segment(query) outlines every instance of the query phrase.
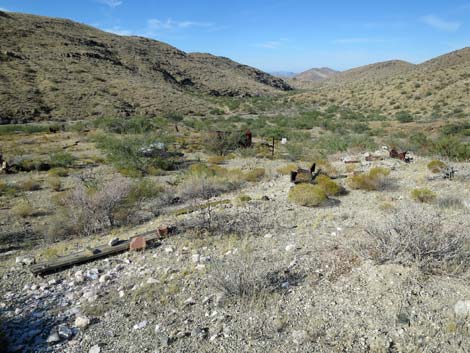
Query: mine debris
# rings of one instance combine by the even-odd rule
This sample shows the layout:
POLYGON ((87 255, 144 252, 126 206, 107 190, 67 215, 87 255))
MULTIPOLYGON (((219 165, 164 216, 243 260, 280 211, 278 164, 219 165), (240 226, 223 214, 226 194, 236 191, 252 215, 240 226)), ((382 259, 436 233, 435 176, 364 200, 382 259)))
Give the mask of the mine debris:
POLYGON ((108 245, 108 244, 96 247, 91 251, 86 250, 49 261, 30 265, 30 271, 35 275, 43 275, 56 272, 72 266, 96 260, 127 251, 132 250, 144 250, 150 242, 163 239, 174 233, 175 229, 174 227, 166 226, 162 226, 157 229, 137 235, 127 240, 124 240, 113 246, 108 245))
POLYGON ((389 153, 390 158, 399 159, 405 162, 405 163, 409 163, 414 159, 411 157, 407 156, 408 152, 408 151, 399 152, 394 148, 392 148, 389 153))
POLYGON ((452 180, 454 178, 456 171, 453 167, 448 167, 443 170, 443 178, 446 179, 452 180))
POLYGON ((293 183, 299 183, 303 182, 314 183, 315 180, 317 176, 321 173, 321 169, 318 169, 318 171, 315 171, 316 167, 316 163, 313 163, 310 169, 305 169, 299 168, 295 171, 291 171, 291 177, 290 181, 293 183))

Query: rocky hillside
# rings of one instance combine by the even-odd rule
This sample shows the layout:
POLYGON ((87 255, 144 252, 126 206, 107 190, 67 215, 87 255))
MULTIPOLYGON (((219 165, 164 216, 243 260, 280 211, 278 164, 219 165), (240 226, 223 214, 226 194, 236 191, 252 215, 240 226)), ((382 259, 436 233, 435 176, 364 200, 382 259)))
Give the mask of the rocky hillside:
POLYGON ((188 54, 162 42, 139 37, 125 37, 103 32, 94 28, 67 20, 12 13, 0 12, 0 76, 2 83, 0 87, 0 123, 52 119, 58 120, 87 118, 101 116, 126 116, 133 115, 150 116, 167 111, 178 111, 186 113, 200 113, 208 109, 204 96, 250 96, 267 95, 290 89, 289 85, 280 79, 253 68, 239 64, 228 59, 200 53, 188 54))
POLYGON ((460 116, 470 113, 470 107, 468 103, 470 99, 470 48, 464 48, 417 65, 401 61, 391 61, 369 65, 343 72, 314 86, 310 85, 311 91, 297 95, 294 99, 303 102, 321 102, 328 101, 332 104, 349 107, 357 110, 376 111, 392 115, 402 111, 407 111, 417 116, 433 116, 437 117, 460 116))
POLYGON ((311 81, 315 82, 318 81, 322 81, 330 78, 339 73, 339 72, 329 68, 324 67, 322 68, 313 68, 298 74, 294 76, 295 79, 299 81, 311 81))

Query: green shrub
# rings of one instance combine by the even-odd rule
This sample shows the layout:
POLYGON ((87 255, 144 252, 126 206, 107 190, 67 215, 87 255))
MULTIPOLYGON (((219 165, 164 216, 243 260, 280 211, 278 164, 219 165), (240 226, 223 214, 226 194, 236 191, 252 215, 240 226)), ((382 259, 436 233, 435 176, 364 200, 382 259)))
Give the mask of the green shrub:
POLYGON ((263 168, 257 168, 255 169, 250 171, 246 173, 244 179, 249 182, 257 182, 261 180, 265 175, 265 169, 263 168))
POLYGON ((294 171, 298 169, 297 165, 295 164, 288 164, 281 167, 280 167, 276 170, 277 172, 278 173, 282 175, 290 175, 291 171, 294 171))
POLYGON ((371 169, 368 173, 359 174, 348 178, 348 182, 349 186, 353 189, 358 189, 370 191, 378 190, 382 189, 386 186, 388 181, 387 177, 390 173, 389 169, 378 167, 376 167, 371 169))
POLYGON ((19 217, 25 218, 30 217, 34 215, 34 209, 28 201, 24 200, 21 200, 15 204, 11 209, 10 211, 12 215, 19 217))
POLYGON ((435 193, 430 190, 426 188, 418 188, 411 191, 411 198, 416 201, 423 203, 429 203, 433 202, 436 198, 436 193, 435 193))
POLYGON ((463 161, 470 160, 470 143, 463 143, 456 137, 449 136, 447 137, 443 137, 434 142, 431 151, 441 156, 446 157, 452 160, 463 161))
POLYGON ((307 184, 297 184, 291 188, 288 195, 288 199, 292 202, 302 206, 313 207, 317 206, 327 199, 327 196, 321 187, 317 185, 307 184))
POLYGON ((225 160, 225 157, 223 156, 212 156, 208 158, 208 162, 212 164, 223 164, 225 160))
POLYGON ((141 179, 133 184, 127 197, 128 201, 133 205, 140 202, 158 197, 164 190, 162 186, 151 180, 147 179, 141 179))
POLYGON ((326 175, 319 175, 315 180, 317 185, 324 191, 327 196, 334 196, 339 195, 342 191, 342 189, 340 185, 339 185, 326 175))
POLYGON ((66 168, 72 166, 72 165, 76 159, 73 155, 67 152, 63 151, 58 151, 60 152, 53 153, 50 157, 50 166, 54 168, 60 167, 61 168, 66 168))
POLYGON ((432 161, 428 163, 427 168, 433 173, 440 173, 445 167, 446 169, 446 164, 443 162, 439 160, 432 160, 432 161))
POLYGON ((48 175, 52 177, 66 177, 70 174, 69 173, 68 169, 58 167, 60 168, 54 168, 50 170, 49 169, 48 175))
POLYGON ((164 151, 148 156, 144 155, 142 150, 149 147, 155 142, 155 138, 148 136, 134 136, 130 135, 122 136, 112 136, 98 135, 95 139, 97 146, 105 152, 107 160, 118 170, 123 174, 129 176, 138 176, 145 175, 156 168, 163 170, 173 170, 180 164, 180 158, 178 155, 164 151))
POLYGON ((23 191, 33 191, 40 190, 41 186, 41 185, 39 182, 32 178, 30 178, 24 181, 19 184, 19 189, 23 191))
POLYGON ((403 111, 396 113, 395 117, 399 122, 404 123, 408 123, 413 121, 414 120, 413 116, 410 113, 403 111))
POLYGON ((250 196, 243 194, 238 196, 238 200, 241 202, 248 202, 252 200, 252 198, 250 196))
POLYGON ((61 181, 59 177, 49 177, 46 181, 50 188, 55 191, 61 191, 62 187, 62 185, 61 181))

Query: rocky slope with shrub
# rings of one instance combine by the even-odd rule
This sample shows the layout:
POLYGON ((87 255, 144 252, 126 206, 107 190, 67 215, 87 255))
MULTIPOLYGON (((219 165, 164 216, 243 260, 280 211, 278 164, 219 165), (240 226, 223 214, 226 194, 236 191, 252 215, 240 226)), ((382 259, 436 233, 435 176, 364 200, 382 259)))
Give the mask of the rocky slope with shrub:
POLYGON ((159 41, 138 37, 119 36, 67 20, 4 12, 0 12, 0 76, 2 83, 0 87, 0 123, 51 119, 58 120, 85 119, 100 116, 143 116, 152 117, 163 112, 175 111, 193 114, 206 112, 211 107, 203 96, 233 96, 238 97, 271 95, 290 89, 289 85, 280 79, 248 66, 237 63, 229 59, 201 53, 186 53, 159 41))

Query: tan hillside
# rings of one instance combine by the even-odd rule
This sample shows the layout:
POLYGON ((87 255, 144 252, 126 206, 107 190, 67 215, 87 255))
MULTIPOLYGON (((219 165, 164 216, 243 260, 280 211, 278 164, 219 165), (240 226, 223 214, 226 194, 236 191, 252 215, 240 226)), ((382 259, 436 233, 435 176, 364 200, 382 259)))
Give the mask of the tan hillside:
POLYGON ((313 68, 305 71, 294 76, 294 79, 300 81, 322 81, 327 79, 339 73, 339 72, 329 68, 324 67, 322 68, 313 68))
POLYGON ((392 115, 401 111, 406 111, 419 116, 449 116, 469 112, 470 88, 470 48, 465 48, 416 65, 398 61, 392 61, 369 65, 341 73, 315 87, 310 92, 298 94, 293 100, 304 102, 329 103, 366 111, 378 111, 392 115))
POLYGON ((0 75, 2 83, 0 87, 0 122, 4 123, 34 119, 79 119, 100 116, 124 116, 133 115, 150 116, 167 111, 179 111, 183 113, 198 113, 206 111, 209 105, 204 99, 204 95, 221 96, 253 96, 271 94, 290 88, 285 82, 261 71, 229 60, 207 54, 188 54, 162 42, 139 37, 118 36, 67 20, 21 14, 0 12, 0 75))

